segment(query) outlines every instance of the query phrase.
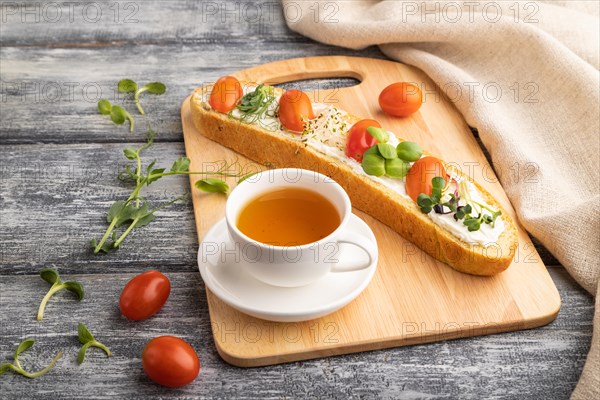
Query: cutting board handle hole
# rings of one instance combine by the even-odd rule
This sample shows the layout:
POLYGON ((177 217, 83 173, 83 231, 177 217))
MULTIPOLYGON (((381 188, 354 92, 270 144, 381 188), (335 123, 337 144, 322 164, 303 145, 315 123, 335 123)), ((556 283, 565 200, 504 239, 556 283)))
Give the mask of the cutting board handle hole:
POLYGON ((313 92, 346 88, 355 86, 360 84, 361 80, 356 77, 338 77, 334 78, 323 78, 305 79, 288 81, 274 85, 286 90, 294 89, 306 92, 313 92))

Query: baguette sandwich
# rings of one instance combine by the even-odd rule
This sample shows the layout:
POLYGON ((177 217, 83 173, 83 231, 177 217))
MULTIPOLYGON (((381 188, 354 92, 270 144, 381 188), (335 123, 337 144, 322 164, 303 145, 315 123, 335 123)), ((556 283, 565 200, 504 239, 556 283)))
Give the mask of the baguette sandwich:
POLYGON ((304 168, 322 173, 337 181, 348 193, 353 205, 384 223, 431 256, 464 273, 487 276, 503 272, 511 263, 518 244, 517 229, 511 217, 485 189, 465 175, 436 158, 423 153, 418 144, 405 141, 382 129, 376 121, 362 119, 338 108, 318 103, 311 103, 305 93, 293 90, 285 91, 278 88, 238 81, 232 77, 223 77, 213 85, 197 88, 191 98, 191 110, 194 123, 201 134, 261 164, 279 168, 304 168))

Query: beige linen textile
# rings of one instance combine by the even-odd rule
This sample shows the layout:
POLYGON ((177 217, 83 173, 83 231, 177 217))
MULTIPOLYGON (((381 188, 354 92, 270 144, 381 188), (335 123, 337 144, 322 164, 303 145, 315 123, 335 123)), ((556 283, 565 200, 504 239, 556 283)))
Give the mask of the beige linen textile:
MULTIPOLYGON (((321 42, 356 49, 377 45, 389 57, 417 67, 425 72, 442 88, 463 88, 463 96, 448 93, 469 124, 477 128, 497 170, 502 184, 526 229, 544 244, 587 291, 596 295, 600 270, 600 195, 599 34, 598 1, 344 1, 311 1, 283 0, 284 14, 291 29, 321 42), (518 163, 520 173, 502 173, 518 163)), ((573 395, 575 399, 600 398, 600 319, 597 305, 592 347, 581 379, 573 395)))

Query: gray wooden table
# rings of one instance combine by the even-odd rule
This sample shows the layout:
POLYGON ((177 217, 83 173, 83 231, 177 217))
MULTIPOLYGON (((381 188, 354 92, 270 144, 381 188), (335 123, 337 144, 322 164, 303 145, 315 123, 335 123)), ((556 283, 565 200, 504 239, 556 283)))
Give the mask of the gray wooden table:
MULTIPOLYGON (((116 81, 127 76, 140 82, 159 80, 168 84, 168 95, 144 99, 149 119, 159 134, 156 144, 148 153, 163 165, 184 154, 180 117, 180 103, 195 86, 239 69, 286 58, 335 54, 384 57, 376 48, 353 51, 317 44, 286 29, 278 2, 250 2, 138 1, 117 2, 1 2, 0 95, 0 363, 10 360, 15 346, 25 337, 34 337, 38 343, 21 360, 32 369, 44 366, 59 349, 66 353, 52 372, 34 381, 10 373, 0 377, 0 398, 232 398, 476 398, 567 399, 578 379, 591 341, 592 300, 541 246, 540 250, 562 298, 562 309, 556 321, 540 329, 328 358, 255 369, 235 368, 220 360, 212 340, 204 287, 196 266, 197 243, 191 204, 182 202, 162 211, 157 221, 132 235, 119 252, 95 257, 87 248, 88 241, 105 230, 104 213, 109 203, 129 193, 116 177, 124 146, 143 142, 144 117, 137 118, 140 129, 133 135, 96 113, 96 103, 100 96, 123 102, 114 92, 116 81), (141 352, 148 339, 163 334, 175 334, 190 342, 199 353, 203 370, 192 385, 178 389, 161 388, 150 381, 141 370, 141 352), (164 309, 150 320, 132 324, 121 317, 117 305, 121 288, 133 275, 151 269, 161 270, 172 280, 172 293, 164 309), (36 308, 49 286, 38 277, 40 268, 55 265, 65 277, 83 282, 88 297, 80 303, 61 292, 50 302, 43 324, 35 321, 36 308), (110 360, 98 351, 92 351, 84 365, 78 367, 75 357, 79 345, 75 330, 80 320, 115 352, 110 360)), ((157 183, 147 197, 159 203, 191 189, 186 178, 174 178, 157 183)))

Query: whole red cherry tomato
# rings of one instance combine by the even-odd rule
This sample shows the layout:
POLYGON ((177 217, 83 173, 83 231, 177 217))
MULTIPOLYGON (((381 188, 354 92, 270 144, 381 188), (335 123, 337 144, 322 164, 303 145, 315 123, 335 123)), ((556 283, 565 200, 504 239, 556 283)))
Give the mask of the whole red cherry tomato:
POLYGON ((279 119, 284 127, 289 130, 296 133, 300 133, 304 131, 305 121, 308 120, 314 119, 315 117, 311 102, 307 95, 303 92, 298 90, 287 90, 281 97, 279 103, 279 119))
POLYGON ((172 336, 161 336, 151 340, 143 350, 142 359, 143 368, 147 375, 155 382, 161 385, 169 387, 178 387, 186 385, 192 382, 197 376, 200 370, 200 362, 196 352, 187 342, 179 338, 172 336))
POLYGON ((164 305, 170 293, 170 280, 164 275, 156 270, 151 270, 136 276, 126 284, 121 294, 119 304, 122 314, 127 318, 131 320, 143 320, 157 313, 164 305))
POLYGON ((381 93, 379 97, 379 104, 383 111, 393 116, 401 117, 405 117, 415 112, 421 107, 422 101, 422 93, 419 87, 413 84, 404 82, 399 82, 388 86, 381 93))
POLYGON ((243 89, 241 83, 234 76, 225 76, 216 81, 208 101, 211 107, 215 110, 222 113, 226 113, 232 110, 235 106, 237 102, 243 95, 243 89))
POLYGON ((432 179, 436 177, 441 177, 447 180, 445 167, 440 159, 430 156, 419 159, 415 162, 410 169, 406 177, 406 190, 408 195, 416 202, 419 194, 423 193, 432 196, 432 179))
POLYGON ((351 127, 348 134, 346 145, 346 155, 349 157, 354 159, 360 163, 362 160, 364 152, 379 142, 366 130, 371 126, 381 128, 380 124, 376 121, 371 119, 365 119, 358 122, 351 127))

